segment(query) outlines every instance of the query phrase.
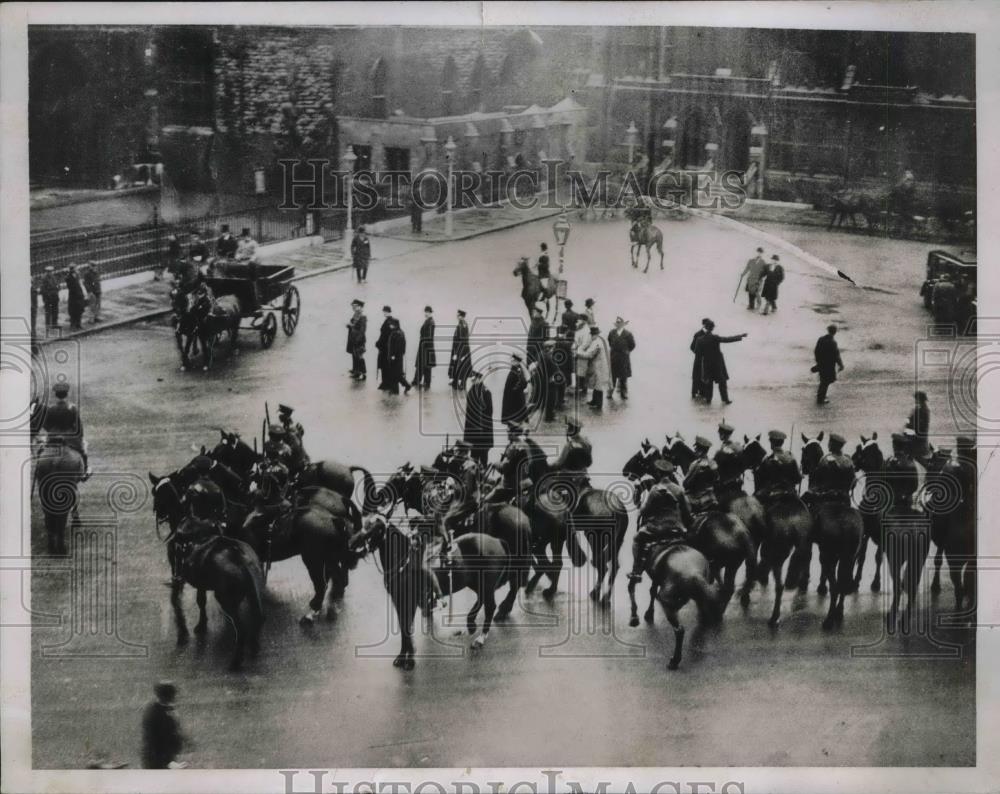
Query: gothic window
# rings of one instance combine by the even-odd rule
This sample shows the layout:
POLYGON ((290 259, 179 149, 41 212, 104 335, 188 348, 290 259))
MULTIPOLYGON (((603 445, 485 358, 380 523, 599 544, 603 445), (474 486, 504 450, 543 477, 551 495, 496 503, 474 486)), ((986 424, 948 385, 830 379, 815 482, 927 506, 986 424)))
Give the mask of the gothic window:
POLYGON ((387 114, 387 105, 386 90, 388 70, 384 57, 379 57, 372 66, 370 77, 372 94, 371 95, 371 106, 370 117, 375 118, 385 118, 387 114))
POLYGON ((452 116, 455 111, 455 96, 457 84, 457 67, 454 58, 449 56, 444 65, 442 77, 442 116, 452 116))

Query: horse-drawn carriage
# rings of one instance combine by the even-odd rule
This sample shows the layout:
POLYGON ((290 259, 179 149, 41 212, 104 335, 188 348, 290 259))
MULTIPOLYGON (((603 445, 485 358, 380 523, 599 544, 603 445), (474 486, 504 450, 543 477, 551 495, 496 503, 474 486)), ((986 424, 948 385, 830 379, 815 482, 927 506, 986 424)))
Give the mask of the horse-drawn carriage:
POLYGON ((931 310, 937 323, 955 323, 960 333, 974 333, 974 326, 970 324, 976 315, 977 303, 977 259, 975 251, 959 251, 934 250, 928 253, 925 279, 920 290, 920 294, 927 309, 931 310))

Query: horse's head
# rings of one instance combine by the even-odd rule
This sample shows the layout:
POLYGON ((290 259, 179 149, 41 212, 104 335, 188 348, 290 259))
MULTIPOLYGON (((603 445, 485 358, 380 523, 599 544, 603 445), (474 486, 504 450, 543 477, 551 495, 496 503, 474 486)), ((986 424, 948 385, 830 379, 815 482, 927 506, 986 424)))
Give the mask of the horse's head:
POLYGON ((158 477, 149 471, 148 475, 152 488, 154 513, 157 525, 167 523, 173 532, 184 515, 184 509, 182 493, 177 472, 162 477, 158 477))
POLYGON ((353 536, 349 542, 349 549, 364 555, 376 548, 381 544, 386 534, 388 527, 387 521, 381 515, 371 515, 364 518, 362 524, 362 530, 353 536))
POLYGON ((752 470, 756 469, 768 454, 760 441, 761 433, 753 438, 744 435, 744 440, 743 457, 742 462, 745 470, 752 470))
POLYGON ((241 474, 246 477, 252 468, 260 460, 261 455, 242 440, 238 433, 230 433, 220 429, 221 440, 208 455, 215 460, 241 474))
POLYGON ((815 469, 824 454, 823 448, 821 443, 824 436, 824 431, 821 431, 815 438, 809 438, 803 433, 801 437, 803 445, 801 452, 800 463, 803 475, 809 476, 815 469))
POLYGON ((857 446, 852 458, 855 469, 867 474, 880 471, 885 461, 884 456, 877 443, 877 431, 869 438, 861 436, 861 443, 857 446))
POLYGON ((663 450, 665 457, 682 471, 686 472, 690 464, 695 460, 697 456, 693 449, 690 448, 678 432, 673 437, 667 436, 666 443, 663 450))

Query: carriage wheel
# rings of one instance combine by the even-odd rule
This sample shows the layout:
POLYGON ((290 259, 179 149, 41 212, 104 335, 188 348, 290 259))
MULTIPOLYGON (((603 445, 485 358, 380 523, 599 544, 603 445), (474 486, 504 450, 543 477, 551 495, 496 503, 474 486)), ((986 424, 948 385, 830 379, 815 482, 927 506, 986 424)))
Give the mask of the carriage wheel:
POLYGON ((289 336, 294 333, 298 323, 301 309, 301 302, 299 292, 295 286, 289 286, 284 294, 282 305, 282 327, 285 334, 289 336))
POLYGON ((268 312, 265 317, 260 329, 261 346, 265 349, 269 348, 273 344, 277 330, 277 322, 273 313, 268 312))

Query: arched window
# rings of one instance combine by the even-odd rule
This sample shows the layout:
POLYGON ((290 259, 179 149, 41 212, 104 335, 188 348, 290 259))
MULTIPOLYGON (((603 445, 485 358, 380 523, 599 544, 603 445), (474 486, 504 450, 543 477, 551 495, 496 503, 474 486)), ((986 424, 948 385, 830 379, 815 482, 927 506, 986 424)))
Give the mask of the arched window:
POLYGON ((372 89, 370 117, 375 118, 385 118, 387 114, 387 100, 386 95, 387 75, 388 71, 386 62, 383 57, 379 57, 373 65, 370 74, 371 85, 372 89))
POLYGON ((481 112, 484 108, 484 93, 487 76, 485 58, 481 53, 475 62, 470 80, 470 105, 472 110, 481 112))
POLYGON ((449 116, 454 113, 454 104, 457 85, 457 67, 454 58, 449 56, 445 62, 442 75, 442 115, 449 116))
POLYGON ((681 168, 698 168, 703 164, 705 157, 704 147, 707 140, 707 130, 704 116, 699 108, 692 108, 685 119, 680 142, 678 163, 681 168))

